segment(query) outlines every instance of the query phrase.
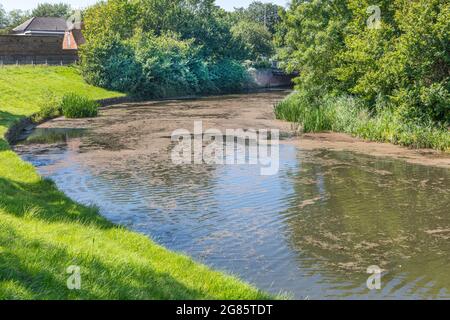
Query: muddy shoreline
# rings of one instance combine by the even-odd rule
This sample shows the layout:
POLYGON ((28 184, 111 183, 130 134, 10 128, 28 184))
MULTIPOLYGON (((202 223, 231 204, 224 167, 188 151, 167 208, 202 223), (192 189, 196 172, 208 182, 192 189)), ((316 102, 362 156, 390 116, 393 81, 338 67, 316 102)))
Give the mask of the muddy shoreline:
POLYGON ((100 117, 92 119, 67 119, 60 117, 36 125, 28 118, 23 119, 7 131, 6 138, 10 144, 14 144, 33 132, 34 128, 80 128, 105 127, 106 123, 110 132, 103 132, 109 135, 111 142, 126 149, 140 149, 150 145, 159 150, 167 144, 172 131, 179 128, 191 129, 193 121, 202 120, 205 128, 231 129, 244 128, 260 129, 265 128, 279 129, 283 142, 294 145, 301 149, 308 150, 322 149, 336 151, 347 151, 379 157, 385 157, 402 160, 409 163, 446 168, 450 168, 450 154, 431 149, 412 149, 387 143, 372 142, 353 137, 343 133, 328 132, 299 134, 295 124, 275 119, 272 106, 290 92, 287 90, 270 90, 250 96, 243 94, 235 94, 220 96, 222 103, 211 102, 218 98, 214 96, 177 98, 142 102, 133 102, 127 97, 105 101, 101 101, 100 117), (133 124, 121 122, 124 114, 134 114, 136 119, 133 124), (145 133, 146 141, 140 141, 130 137, 130 132, 139 132, 139 136, 145 133), (234 104, 233 98, 240 102, 234 104), (270 103, 263 103, 267 98, 270 103))
POLYGON ((405 161, 409 163, 423 165, 440 167, 450 169, 450 154, 431 149, 412 149, 405 147, 388 143, 373 142, 354 137, 344 133, 328 132, 323 132, 319 133, 309 133, 300 135, 294 139, 287 142, 295 145, 304 150, 312 150, 321 149, 335 151, 348 151, 378 157, 386 157, 405 161))

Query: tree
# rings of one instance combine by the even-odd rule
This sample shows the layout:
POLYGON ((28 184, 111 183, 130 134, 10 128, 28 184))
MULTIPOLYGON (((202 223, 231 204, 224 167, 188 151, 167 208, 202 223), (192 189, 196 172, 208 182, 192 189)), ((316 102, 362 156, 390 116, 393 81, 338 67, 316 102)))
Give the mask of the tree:
MULTIPOLYGON (((226 12, 215 5, 214 0, 110 0, 106 2, 100 2, 86 11, 84 19, 86 43, 81 48, 81 65, 84 77, 90 83, 144 97, 160 97, 201 93, 215 93, 235 91, 242 88, 248 81, 246 69, 241 63, 242 50, 246 48, 237 45, 237 41, 231 31, 231 23, 226 12)), ((261 39, 270 39, 270 33, 254 22, 258 28, 244 30, 257 35, 265 34, 261 39)), ((250 38, 251 49, 258 50, 250 38)))
POLYGON ((117 36, 121 39, 127 39, 133 36, 134 29, 137 27, 137 11, 138 7, 136 3, 132 3, 127 0, 110 0, 107 2, 100 2, 93 6, 88 8, 84 14, 83 20, 85 28, 83 34, 87 41, 90 42, 102 36, 108 37, 113 35, 117 36))
POLYGON ((284 12, 284 8, 280 6, 270 3, 263 3, 259 1, 254 1, 249 5, 247 9, 243 8, 236 8, 234 14, 237 20, 246 20, 256 22, 266 27, 270 33, 274 34, 276 30, 277 26, 281 20, 280 13, 284 12))
POLYGON ((3 7, 1 3, 0 5, 0 29, 1 29, 5 28, 8 24, 8 16, 7 16, 6 12, 3 7))
POLYGON ((0 3, 0 33, 4 34, 8 34, 13 28, 21 24, 30 18, 30 13, 29 11, 17 10, 13 10, 8 13, 5 12, 0 3))
POLYGON ((337 58, 345 46, 344 41, 345 31, 349 22, 350 14, 346 1, 331 1, 315 0, 306 2, 302 0, 293 0, 290 7, 283 16, 283 21, 280 29, 282 39, 277 39, 277 44, 281 47, 278 51, 278 59, 282 62, 281 65, 289 72, 299 71, 300 76, 295 79, 297 88, 301 88, 301 92, 307 104, 314 104, 325 95, 336 90, 340 90, 343 84, 337 80, 333 72, 335 68, 340 67, 341 61, 337 58))
POLYGON ((227 18, 227 13, 223 10, 214 5, 214 0, 137 0, 133 1, 121 0, 111 0, 106 3, 102 2, 88 9, 84 17, 86 39, 95 38, 100 34, 117 33, 121 39, 131 38, 136 28, 146 32, 151 32, 158 36, 171 32, 179 34, 182 40, 193 39, 195 45, 200 47, 202 56, 214 59, 219 59, 223 57, 236 58, 236 48, 230 31, 231 23, 227 18))
POLYGON ((241 51, 243 52, 247 59, 255 60, 262 56, 269 57, 273 52, 272 36, 266 27, 256 22, 246 21, 244 20, 232 27, 231 31, 234 37, 241 45, 241 51))
POLYGON ((277 53, 287 71, 298 71, 300 76, 295 79, 298 89, 307 104, 321 104, 322 98, 332 95, 353 95, 374 113, 387 108, 395 110, 397 116, 407 123, 425 123, 438 122, 444 127, 450 125, 450 31, 450 3, 446 0, 379 0, 376 7, 371 0, 344 0, 340 1, 322 0, 293 0, 291 6, 283 16, 277 43, 281 47, 277 53), (370 24, 373 14, 378 10, 381 14, 377 28, 370 24))
POLYGON ((31 17, 29 11, 27 11, 16 9, 17 10, 13 10, 8 13, 9 17, 9 27, 12 28, 13 28, 21 24, 27 20, 31 17))
POLYGON ((72 10, 70 5, 69 4, 61 3, 56 4, 46 3, 41 3, 43 4, 38 4, 38 5, 32 12, 32 16, 37 17, 62 17, 66 18, 70 15, 72 10))
POLYGON ((215 0, 138 0, 139 24, 144 31, 153 31, 155 34, 160 35, 167 31, 171 31, 180 34, 182 39, 194 39, 194 44, 200 46, 202 53, 205 57, 218 58, 225 56, 234 57, 234 45, 232 36, 230 31, 231 25, 230 21, 226 17, 226 12, 215 5, 215 0))

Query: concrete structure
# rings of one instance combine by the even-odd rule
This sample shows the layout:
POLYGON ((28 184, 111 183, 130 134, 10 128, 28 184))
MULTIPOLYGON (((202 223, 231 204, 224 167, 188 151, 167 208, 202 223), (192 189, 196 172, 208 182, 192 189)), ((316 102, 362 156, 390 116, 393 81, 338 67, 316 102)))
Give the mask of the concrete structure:
POLYGON ((292 74, 292 75, 287 74, 278 69, 272 68, 266 69, 254 69, 249 71, 252 77, 255 84, 258 88, 268 88, 285 87, 289 87, 293 85, 292 80, 296 75, 292 74))

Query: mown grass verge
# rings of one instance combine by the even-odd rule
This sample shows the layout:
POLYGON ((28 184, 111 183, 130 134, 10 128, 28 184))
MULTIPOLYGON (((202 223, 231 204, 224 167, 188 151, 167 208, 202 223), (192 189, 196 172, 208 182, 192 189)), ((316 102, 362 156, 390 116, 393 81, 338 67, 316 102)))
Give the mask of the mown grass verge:
POLYGON ((271 297, 231 276, 211 270, 183 255, 171 252, 156 244, 146 237, 110 223, 99 214, 97 209, 80 205, 72 201, 56 188, 52 182, 41 178, 32 165, 23 161, 12 151, 3 137, 8 127, 21 118, 38 112, 39 101, 46 99, 46 92, 50 91, 58 97, 67 92, 78 92, 92 99, 103 99, 120 96, 120 93, 108 91, 85 84, 76 69, 68 67, 9 67, 0 69, 0 299, 265 299, 271 297), (81 274, 81 290, 68 290, 67 283, 69 266, 79 266, 81 274))
POLYGON ((332 97, 323 98, 319 103, 307 103, 299 93, 293 93, 275 106, 276 118, 297 123, 301 125, 304 132, 334 131, 347 133, 368 140, 397 144, 415 148, 430 148, 450 152, 450 133, 447 128, 437 126, 429 121, 405 121, 401 111, 386 107, 375 112, 371 112, 360 104, 356 98, 350 96, 332 97))

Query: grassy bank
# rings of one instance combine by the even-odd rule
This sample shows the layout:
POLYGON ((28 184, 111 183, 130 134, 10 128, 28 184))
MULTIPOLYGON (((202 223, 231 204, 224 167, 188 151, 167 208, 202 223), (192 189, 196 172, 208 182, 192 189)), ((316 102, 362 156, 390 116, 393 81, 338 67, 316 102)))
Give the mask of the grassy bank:
POLYGON ((397 144, 415 148, 430 148, 450 152, 450 132, 445 128, 440 128, 431 122, 421 121, 405 121, 400 110, 385 108, 371 112, 360 104, 356 98, 348 96, 333 98, 326 98, 318 103, 307 103, 299 93, 293 93, 275 107, 276 118, 299 123, 305 132, 334 131, 347 133, 368 140, 397 144))
MULTIPOLYGON (((60 192, 51 181, 42 179, 31 165, 22 161, 11 149, 2 137, 0 143, 0 299, 250 299, 269 298, 266 294, 234 278, 212 270, 191 260, 185 256, 171 252, 154 243, 146 237, 111 224, 99 215, 97 210, 77 204, 60 192), (65 272, 69 266, 79 266, 81 274, 81 290, 68 290, 66 281, 70 275, 65 272)), ((75 69, 66 67, 9 67, 0 69, 0 137, 4 136, 7 129, 15 121, 38 111, 39 101, 46 99, 46 92, 50 91, 59 96, 69 92, 79 92, 93 99, 102 99, 120 96, 120 93, 108 91, 87 85, 75 69)))

